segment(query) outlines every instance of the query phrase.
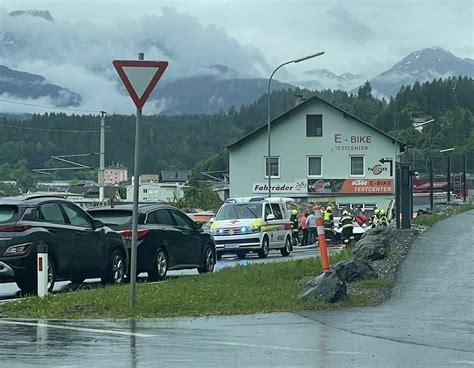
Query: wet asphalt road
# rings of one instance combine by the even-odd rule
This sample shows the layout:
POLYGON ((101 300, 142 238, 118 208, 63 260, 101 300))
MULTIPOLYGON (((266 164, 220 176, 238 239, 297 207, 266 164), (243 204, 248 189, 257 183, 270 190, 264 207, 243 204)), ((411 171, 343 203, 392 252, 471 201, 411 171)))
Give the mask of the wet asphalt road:
POLYGON ((205 366, 226 367, 238 366, 357 367, 474 367, 474 295, 472 284, 474 273, 474 210, 439 223, 418 237, 400 270, 398 283, 392 299, 374 308, 316 312, 267 314, 263 315, 146 320, 95 321, 19 321, 0 319, 0 367, 85 367, 201 367, 205 366))

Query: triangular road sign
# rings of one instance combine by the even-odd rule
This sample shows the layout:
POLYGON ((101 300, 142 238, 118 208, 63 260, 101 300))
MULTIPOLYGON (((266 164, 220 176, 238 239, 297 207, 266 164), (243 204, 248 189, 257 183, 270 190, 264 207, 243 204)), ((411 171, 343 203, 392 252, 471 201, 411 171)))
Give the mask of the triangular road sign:
POLYGON ((167 67, 169 62, 163 61, 126 60, 114 60, 113 64, 130 95, 137 108, 141 109, 147 100, 150 94, 167 67))

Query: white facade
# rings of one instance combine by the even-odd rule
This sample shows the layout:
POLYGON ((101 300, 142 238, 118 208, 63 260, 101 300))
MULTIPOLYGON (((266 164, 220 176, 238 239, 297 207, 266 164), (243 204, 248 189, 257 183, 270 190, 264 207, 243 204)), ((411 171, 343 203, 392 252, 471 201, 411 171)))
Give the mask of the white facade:
MULTIPOLYGON (((139 185, 139 202, 156 202, 160 201, 171 202, 178 199, 184 197, 184 190, 185 186, 179 183, 144 183, 139 185)), ((126 186, 127 194, 127 201, 133 201, 133 185, 126 186)))
MULTIPOLYGON (((313 97, 274 120, 271 125, 271 154, 275 172, 271 179, 273 196, 281 195, 298 198, 304 201, 324 203, 363 204, 374 204, 385 209, 394 196, 395 188, 394 183, 395 163, 398 159, 401 144, 391 137, 355 117, 316 97, 313 97)), ((268 193, 268 176, 266 176, 266 158, 268 153, 267 138, 267 127, 264 126, 229 147, 230 196, 241 196, 264 195, 268 193)))
POLYGON ((121 182, 126 182, 128 179, 128 170, 125 168, 106 168, 104 172, 104 179, 105 185, 113 185, 118 184, 121 182))

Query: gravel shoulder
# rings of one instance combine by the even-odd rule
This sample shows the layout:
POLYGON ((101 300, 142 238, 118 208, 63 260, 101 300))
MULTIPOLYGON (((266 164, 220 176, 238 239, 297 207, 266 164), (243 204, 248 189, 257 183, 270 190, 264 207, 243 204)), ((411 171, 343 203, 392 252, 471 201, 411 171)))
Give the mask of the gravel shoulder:
POLYGON ((355 299, 354 304, 348 303, 352 306, 374 306, 390 298, 394 286, 395 286, 398 270, 401 264, 409 252, 411 246, 416 239, 418 235, 428 229, 428 226, 412 225, 412 229, 397 229, 393 228, 390 241, 390 250, 385 258, 368 262, 378 274, 378 278, 372 282, 370 281, 355 282, 347 284, 347 292, 350 298, 355 299), (360 305, 362 299, 364 302, 360 305))

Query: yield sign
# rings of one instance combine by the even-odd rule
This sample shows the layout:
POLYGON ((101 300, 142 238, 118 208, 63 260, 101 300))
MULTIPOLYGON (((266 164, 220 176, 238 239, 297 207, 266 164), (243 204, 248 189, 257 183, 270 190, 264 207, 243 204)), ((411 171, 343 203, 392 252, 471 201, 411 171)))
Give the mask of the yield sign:
POLYGON ((137 108, 141 109, 164 72, 168 65, 168 62, 164 61, 123 60, 114 60, 113 64, 130 95, 137 108))

